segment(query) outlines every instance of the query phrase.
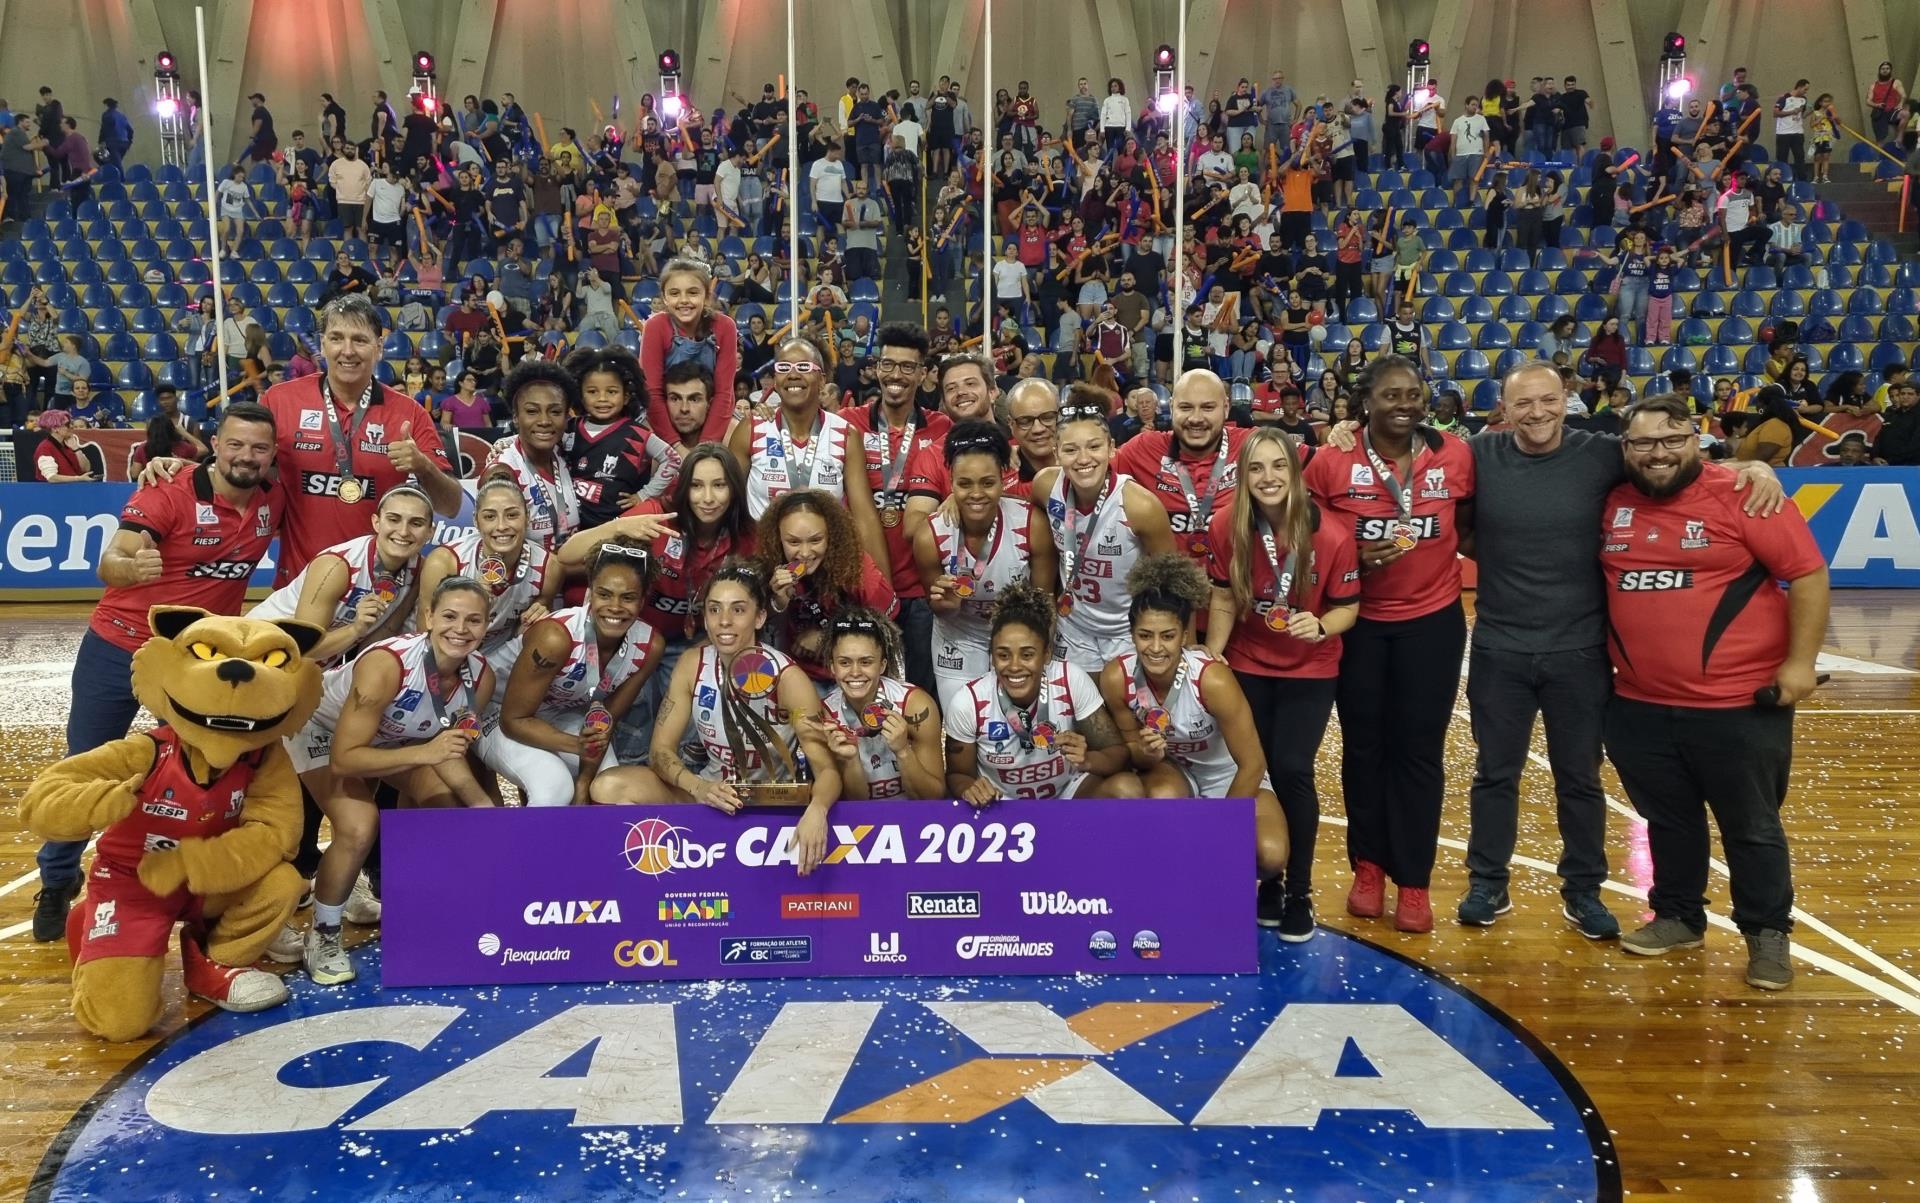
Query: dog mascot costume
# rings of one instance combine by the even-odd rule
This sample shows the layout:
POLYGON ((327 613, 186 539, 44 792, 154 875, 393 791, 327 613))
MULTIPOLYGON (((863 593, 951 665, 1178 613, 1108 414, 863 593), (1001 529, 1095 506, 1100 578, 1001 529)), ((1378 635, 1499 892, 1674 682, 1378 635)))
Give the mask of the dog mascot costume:
POLYGON ((301 729, 320 700, 322 672, 303 655, 323 634, 311 624, 214 616, 198 608, 155 606, 148 617, 153 636, 132 658, 132 692, 162 725, 64 760, 40 774, 21 803, 24 823, 44 840, 81 840, 102 832, 83 901, 70 912, 67 933, 73 968, 73 1014, 84 1028, 108 1040, 126 1041, 143 1035, 161 1017, 163 960, 175 921, 185 921, 181 942, 186 989, 231 1011, 256 1011, 282 1003, 289 994, 278 976, 252 967, 295 909, 304 884, 290 863, 303 825, 300 786, 280 739, 301 729))

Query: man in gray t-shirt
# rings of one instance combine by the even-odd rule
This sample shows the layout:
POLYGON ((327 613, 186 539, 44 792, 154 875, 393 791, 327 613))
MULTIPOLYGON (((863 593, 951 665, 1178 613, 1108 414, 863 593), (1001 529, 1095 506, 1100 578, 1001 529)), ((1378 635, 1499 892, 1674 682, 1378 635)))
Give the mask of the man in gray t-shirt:
MULTIPOLYGON (((1543 720, 1562 842, 1563 913, 1583 934, 1596 939, 1618 936, 1619 924, 1598 898, 1609 871, 1605 849, 1605 798, 1600 778, 1602 720, 1613 684, 1606 644, 1606 593, 1600 567, 1603 499, 1625 477, 1620 442, 1616 436, 1565 429, 1565 393, 1556 367, 1538 361, 1515 368, 1503 380, 1501 401, 1509 430, 1484 432, 1470 440, 1476 471, 1476 521, 1473 550, 1478 579, 1467 692, 1478 753, 1470 800, 1469 891, 1458 907, 1461 923, 1485 927, 1511 907, 1506 884, 1516 838, 1519 790, 1536 714, 1543 720)), ((1754 512, 1775 512, 1784 500, 1778 481, 1764 465, 1745 465, 1741 474, 1754 512)))
POLYGON ((880 276, 879 241, 885 222, 885 210, 878 201, 870 197, 866 180, 857 178, 852 184, 852 198, 846 206, 842 233, 845 271, 848 282, 866 277, 877 282, 880 276))

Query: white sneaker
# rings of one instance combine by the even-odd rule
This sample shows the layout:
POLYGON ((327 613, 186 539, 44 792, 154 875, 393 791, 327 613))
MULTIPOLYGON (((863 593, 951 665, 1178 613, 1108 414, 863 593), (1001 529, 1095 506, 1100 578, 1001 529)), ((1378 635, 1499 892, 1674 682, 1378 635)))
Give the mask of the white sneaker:
POLYGON ((363 926, 378 925, 382 914, 382 902, 373 892, 367 876, 363 873, 357 877, 349 898, 343 905, 343 918, 348 922, 363 926))
POLYGON ((274 938, 265 951, 265 958, 279 964, 298 964, 302 960, 305 940, 304 932, 288 922, 274 938))
POLYGON ((316 925, 306 933, 303 951, 305 968, 312 980, 319 985, 335 985, 352 981, 357 975, 350 958, 343 946, 341 929, 316 925))
POLYGON ((232 976, 225 998, 214 1000, 217 1006, 230 1012, 249 1013, 268 1009, 285 1002, 289 997, 289 991, 279 975, 255 968, 248 968, 232 976))

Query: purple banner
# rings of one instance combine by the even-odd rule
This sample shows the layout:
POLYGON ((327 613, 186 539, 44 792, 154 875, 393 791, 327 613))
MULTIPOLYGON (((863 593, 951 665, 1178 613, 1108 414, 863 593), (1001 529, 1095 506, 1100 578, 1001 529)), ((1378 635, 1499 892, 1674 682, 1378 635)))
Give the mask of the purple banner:
POLYGON ((833 808, 826 863, 802 879, 792 847, 798 810, 760 808, 731 817, 701 806, 394 811, 384 815, 383 984, 390 987, 717 978, 1098 973, 1246 973, 1256 971, 1254 818, 1247 799, 1006 801, 980 812, 955 802, 848 802, 833 808))

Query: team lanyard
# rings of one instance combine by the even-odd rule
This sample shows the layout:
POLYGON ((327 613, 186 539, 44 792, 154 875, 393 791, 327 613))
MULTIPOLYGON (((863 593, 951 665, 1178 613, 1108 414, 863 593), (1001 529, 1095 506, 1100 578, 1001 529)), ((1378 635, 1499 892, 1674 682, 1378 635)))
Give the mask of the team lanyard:
POLYGON ((1294 583, 1302 567, 1303 557, 1302 549, 1295 547, 1288 548, 1283 567, 1272 528, 1263 516, 1256 514, 1256 522, 1267 560, 1276 582, 1276 587, 1266 621, 1271 630, 1284 631, 1292 609, 1291 600, 1294 583))
POLYGON ((955 578, 956 592, 965 599, 983 587, 985 573, 997 555, 1003 532, 1002 514, 997 508, 993 524, 983 543, 983 554, 975 558, 968 547, 965 531, 956 524, 954 554, 950 559, 949 567, 955 578))
POLYGON ((1136 664, 1128 686, 1128 703, 1142 723, 1164 735, 1169 732, 1171 725, 1171 711, 1191 673, 1192 662, 1183 652, 1174 677, 1162 700, 1156 699, 1142 659, 1136 654, 1136 664), (1150 704, 1142 707, 1139 700, 1144 696, 1150 704))
POLYGON ((776 413, 772 420, 785 458, 789 487, 796 490, 813 489, 815 469, 823 436, 825 412, 817 412, 807 441, 804 459, 799 453, 789 431, 788 423, 783 412, 776 413), (802 470, 804 473, 804 483, 796 483, 802 470))
POLYGON ((1071 484, 1063 470, 1061 476, 1061 495, 1054 499, 1060 512, 1052 521, 1056 542, 1061 559, 1060 570, 1061 591, 1059 609, 1063 615, 1072 609, 1073 586, 1077 581, 1077 572, 1096 533, 1104 528, 1108 500, 1114 490, 1115 475, 1110 471, 1088 517, 1087 530, 1079 532, 1079 513, 1071 498, 1071 484))
POLYGON ((592 616, 589 612, 586 616, 587 636, 582 642, 583 650, 582 656, 586 667, 586 677, 592 683, 589 700, 593 704, 599 704, 618 688, 609 682, 616 665, 610 664, 603 672, 599 663, 598 633, 593 624, 592 616))
POLYGON ((520 460, 526 468, 535 507, 545 516, 556 539, 564 532, 562 527, 563 497, 573 496, 574 486, 564 456, 557 453, 553 456, 554 478, 550 483, 535 468, 524 446, 516 439, 514 446, 520 460))
POLYGON ((1190 473, 1175 447, 1164 462, 1177 479, 1189 508, 1189 548, 1196 555, 1204 555, 1209 549, 1206 539, 1207 526, 1212 514, 1212 506, 1228 464, 1228 442, 1223 429, 1220 439, 1220 445, 1204 493, 1197 492, 1190 473))
MULTIPOLYGON (((457 676, 456 688, 443 699, 440 692, 441 684, 437 668, 429 668, 427 696, 433 710, 437 726, 444 729, 457 725, 466 727, 472 714, 469 704, 474 683, 470 658, 463 658, 457 676), (457 695, 463 704, 456 708, 451 707, 457 695)), ((429 659, 433 655, 430 641, 424 641, 429 659)))
POLYGON ((882 482, 880 494, 882 508, 891 510, 899 508, 887 500, 896 496, 912 446, 918 425, 919 406, 910 401, 905 429, 897 455, 893 453, 892 431, 882 414, 882 402, 875 400, 870 411, 870 425, 882 434, 882 482))
POLYGON ((1023 751, 1051 749, 1057 734, 1048 719, 1048 683, 1043 676, 1032 707, 1019 708, 1011 700, 1004 687, 996 682, 996 689, 1001 709, 1014 735, 1018 740, 1023 751))
POLYGON ((340 496, 340 500, 352 505, 362 500, 366 493, 359 485, 352 468, 354 450, 371 416, 371 405, 376 383, 370 379, 355 408, 354 416, 344 430, 337 414, 330 382, 323 374, 321 385, 323 396, 323 409, 326 415, 342 492, 346 492, 346 482, 353 481, 352 496, 340 496))
POLYGON ((1402 482, 1394 467, 1377 454, 1373 448, 1369 434, 1363 430, 1361 436, 1363 446, 1374 471, 1393 500, 1403 522, 1411 520, 1413 508, 1413 480, 1414 466, 1410 463, 1406 480, 1402 482))

